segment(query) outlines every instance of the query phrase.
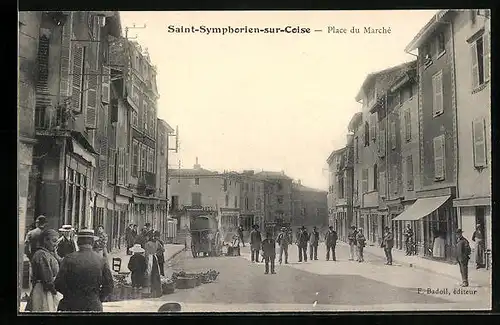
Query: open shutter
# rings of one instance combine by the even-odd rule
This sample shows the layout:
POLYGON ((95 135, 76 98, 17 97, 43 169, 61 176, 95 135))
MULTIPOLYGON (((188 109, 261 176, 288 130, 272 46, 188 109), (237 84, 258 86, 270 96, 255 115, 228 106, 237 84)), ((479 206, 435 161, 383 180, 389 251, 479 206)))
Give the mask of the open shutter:
POLYGON ((386 173, 384 172, 380 172, 379 177, 379 192, 382 197, 385 197, 386 195, 386 173))
POLYGON ((396 148, 396 122, 392 120, 390 125, 391 125, 390 129, 391 135, 391 148, 394 149, 396 148))
POLYGON ((108 151, 108 137, 105 135, 101 135, 100 142, 100 153, 103 155, 107 155, 108 151))
POLYGON ((476 89, 479 85, 479 75, 478 62, 477 49, 476 42, 472 42, 470 45, 471 60, 472 72, 472 90, 476 89))
POLYGON ((116 157, 116 153, 115 149, 109 149, 108 164, 108 181, 110 184, 114 184, 115 180, 115 173, 116 157))
POLYGON ((411 139, 411 113, 410 109, 407 109, 404 114, 405 128, 405 137, 406 141, 410 141, 411 139))
POLYGON ((71 71, 72 75, 71 98, 73 110, 80 113, 82 112, 82 95, 83 77, 84 55, 85 50, 83 46, 76 44, 72 49, 72 66, 71 71))
POLYGON ((107 66, 102 66, 102 84, 101 101, 104 103, 109 104, 110 102, 110 68, 107 66))
POLYGON ((98 178, 100 181, 104 181, 105 180, 106 170, 107 165, 106 162, 106 156, 105 156, 101 154, 99 157, 98 174, 98 178))
POLYGON ((483 119, 479 119, 473 122, 473 143, 474 167, 486 167, 487 163, 486 154, 485 131, 485 124, 483 119))
POLYGON ((445 169, 444 162, 444 135, 440 135, 442 136, 435 137, 433 141, 434 151, 434 167, 435 179, 439 180, 443 180, 445 176, 444 173, 444 167, 445 169))
POLYGON ((490 70, 490 59, 491 55, 490 46, 490 34, 486 32, 483 36, 483 58, 484 76, 484 80, 485 82, 489 80, 491 71, 490 70))
POLYGON ((129 153, 127 152, 125 152, 124 155, 125 156, 124 161, 124 185, 126 186, 130 183, 128 182, 129 176, 129 166, 130 162, 129 157, 129 153))
POLYGON ((412 156, 408 156, 406 159, 406 174, 407 180, 406 178, 407 184, 407 190, 409 191, 413 191, 414 187, 413 164, 412 160, 412 156))
POLYGON ((97 84, 98 86, 97 77, 97 72, 94 70, 89 70, 89 72, 86 93, 87 98, 86 103, 86 128, 90 129, 94 129, 98 126, 96 124, 97 122, 97 84))
POLYGON ((371 116, 371 136, 372 140, 374 140, 378 137, 376 137, 377 123, 377 117, 376 113, 373 113, 371 116))
POLYGON ((441 114, 443 110, 443 106, 442 85, 442 71, 440 71, 434 75, 432 79, 433 93, 433 115, 435 116, 441 114))
POLYGON ((363 169, 362 172, 362 192, 365 193, 368 191, 368 169, 363 169))
POLYGON ((61 66, 60 85, 60 93, 64 101, 70 96, 72 87, 70 87, 70 77, 71 47, 72 49, 71 43, 73 12, 71 12, 68 16, 67 20, 62 28, 61 53, 61 57, 60 62, 61 66))

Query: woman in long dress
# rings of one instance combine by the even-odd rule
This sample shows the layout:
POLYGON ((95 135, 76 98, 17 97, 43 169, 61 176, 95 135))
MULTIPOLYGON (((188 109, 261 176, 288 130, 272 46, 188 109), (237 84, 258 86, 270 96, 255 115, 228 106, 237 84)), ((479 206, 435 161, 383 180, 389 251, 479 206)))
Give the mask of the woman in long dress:
POLYGON ((157 241, 155 241, 152 234, 149 234, 145 247, 146 255, 147 267, 145 283, 145 286, 150 288, 151 295, 153 298, 162 296, 162 292, 160 272, 157 255, 156 255, 159 249, 159 245, 157 241))
POLYGON ((60 299, 60 295, 56 290, 54 284, 55 277, 59 271, 59 263, 54 254, 57 244, 59 235, 54 229, 44 229, 40 235, 39 240, 39 246, 32 258, 31 264, 33 272, 32 281, 32 289, 30 294, 30 298, 26 307, 26 311, 41 312, 53 312, 57 311, 57 307, 60 299))

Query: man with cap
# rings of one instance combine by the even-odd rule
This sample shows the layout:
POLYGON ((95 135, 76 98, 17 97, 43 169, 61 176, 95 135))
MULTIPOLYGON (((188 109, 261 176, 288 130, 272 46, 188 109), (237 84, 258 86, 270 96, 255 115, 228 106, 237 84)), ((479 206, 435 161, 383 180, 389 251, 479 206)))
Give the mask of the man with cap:
POLYGON ((304 261, 307 262, 307 246, 309 239, 309 235, 306 230, 305 226, 302 226, 298 235, 297 243, 299 251, 299 262, 302 262, 302 258, 304 258, 304 261))
POLYGON ((279 250, 279 263, 282 264, 283 254, 284 252, 285 258, 285 264, 288 264, 288 247, 291 242, 291 240, 289 232, 288 232, 286 227, 281 227, 281 231, 278 235, 276 240, 280 247, 279 250))
POLYGON ((387 260, 385 264, 388 265, 392 265, 393 260, 392 257, 392 249, 394 245, 394 238, 388 226, 387 225, 384 229, 385 231, 381 246, 384 250, 385 255, 387 260))
POLYGON ((335 250, 336 246, 336 242, 338 238, 336 231, 333 228, 333 226, 329 226, 329 230, 327 232, 325 236, 325 243, 327 252, 326 253, 326 260, 328 261, 330 257, 330 250, 332 254, 332 261, 336 261, 336 254, 335 250))
POLYGON ((348 243, 350 248, 349 253, 349 260, 352 261, 354 260, 355 252, 357 248, 356 237, 357 235, 356 226, 352 225, 351 228, 348 233, 348 243))
POLYGON ((59 257, 63 258, 67 255, 76 251, 77 249, 76 245, 71 235, 72 235, 73 227, 70 225, 64 225, 58 230, 60 231, 62 235, 58 240, 56 248, 56 253, 59 257))
POLYGON ((36 228, 28 232, 25 239, 25 253, 27 256, 30 261, 37 248, 39 243, 39 237, 42 232, 46 227, 47 223, 46 217, 44 215, 40 215, 36 220, 35 222, 36 228))
POLYGON ((459 265, 462 281, 461 286, 466 287, 469 285, 468 280, 468 263, 470 258, 471 250, 468 240, 464 237, 461 229, 457 229, 456 233, 457 235, 456 253, 458 265, 459 265))
POLYGON ((271 267, 271 274, 275 274, 275 267, 276 247, 276 243, 272 236, 272 234, 269 230, 267 233, 266 231, 266 237, 267 238, 262 241, 262 246, 263 256, 265 263, 265 274, 269 274, 269 263, 271 267))
POLYGON ((67 255, 62 261, 60 267, 59 272, 54 282, 56 290, 63 294, 63 299, 59 302, 58 311, 103 311, 102 302, 112 291, 113 287, 113 280, 107 259, 102 257, 92 249, 95 239, 93 230, 85 229, 78 233, 77 243, 79 247, 78 251, 67 255))
POLYGON ((254 261, 258 263, 259 261, 259 253, 261 246, 262 241, 261 234, 259 230, 258 231, 259 227, 258 225, 253 225, 253 229, 250 234, 251 257, 251 261, 254 262, 254 261))
POLYGON ((310 235, 309 248, 309 252, 310 260, 318 260, 317 255, 317 251, 319 243, 319 239, 320 235, 315 225, 313 228, 313 230, 310 235))

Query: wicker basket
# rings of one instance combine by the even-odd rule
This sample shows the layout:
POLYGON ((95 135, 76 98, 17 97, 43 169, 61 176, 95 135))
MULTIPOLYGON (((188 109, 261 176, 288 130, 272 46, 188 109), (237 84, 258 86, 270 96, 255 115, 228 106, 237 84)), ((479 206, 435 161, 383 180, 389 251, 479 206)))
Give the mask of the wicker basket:
POLYGON ((162 284, 162 290, 163 294, 170 294, 174 293, 175 289, 175 282, 171 282, 171 283, 162 284))
POLYGON ((198 280, 196 279, 198 278, 188 277, 181 277, 177 278, 175 283, 175 287, 179 289, 186 289, 193 288, 195 287, 198 280))

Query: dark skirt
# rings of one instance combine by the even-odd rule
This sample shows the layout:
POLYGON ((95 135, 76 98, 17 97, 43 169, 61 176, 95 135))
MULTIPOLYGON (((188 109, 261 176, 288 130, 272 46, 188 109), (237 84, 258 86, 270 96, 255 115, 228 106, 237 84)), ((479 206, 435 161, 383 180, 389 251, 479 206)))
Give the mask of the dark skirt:
POLYGON ((162 296, 162 290, 160 273, 158 261, 156 255, 153 255, 153 263, 151 273, 151 294, 153 298, 160 297, 162 296))

